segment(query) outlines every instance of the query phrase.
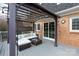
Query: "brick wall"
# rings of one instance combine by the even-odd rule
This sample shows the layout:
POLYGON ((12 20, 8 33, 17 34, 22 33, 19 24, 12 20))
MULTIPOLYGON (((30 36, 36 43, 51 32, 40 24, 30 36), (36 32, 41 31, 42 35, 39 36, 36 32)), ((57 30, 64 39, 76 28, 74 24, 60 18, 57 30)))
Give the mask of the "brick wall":
POLYGON ((79 47, 79 32, 75 33, 76 32, 70 32, 69 29, 69 21, 70 17, 75 16, 79 16, 79 13, 76 13, 68 15, 62 17, 58 19, 58 42, 68 45, 76 47, 79 47), (63 19, 65 22, 63 25, 61 22, 63 19))

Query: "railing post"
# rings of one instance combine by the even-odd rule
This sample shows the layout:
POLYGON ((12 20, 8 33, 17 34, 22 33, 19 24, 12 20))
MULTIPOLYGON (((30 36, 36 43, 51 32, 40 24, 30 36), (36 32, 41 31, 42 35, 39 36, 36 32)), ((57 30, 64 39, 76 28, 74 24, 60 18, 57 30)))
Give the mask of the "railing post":
POLYGON ((2 34, 0 30, 0 42, 2 42, 2 34))

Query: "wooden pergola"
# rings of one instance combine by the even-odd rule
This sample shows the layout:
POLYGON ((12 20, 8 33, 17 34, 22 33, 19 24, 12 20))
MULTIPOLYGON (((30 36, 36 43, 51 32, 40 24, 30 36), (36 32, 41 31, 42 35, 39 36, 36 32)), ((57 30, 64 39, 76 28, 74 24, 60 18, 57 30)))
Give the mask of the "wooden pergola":
POLYGON ((9 17, 10 15, 8 22, 9 26, 8 24, 9 28, 8 30, 9 36, 8 37, 10 46, 9 50, 10 48, 10 56, 15 56, 15 52, 16 38, 16 21, 27 22, 28 22, 35 24, 33 23, 40 19, 45 18, 49 18, 47 17, 54 18, 55 22, 55 46, 57 46, 57 20, 58 16, 53 13, 52 13, 41 6, 41 5, 33 3, 15 3, 17 4, 13 3, 10 3, 9 6, 9 17))

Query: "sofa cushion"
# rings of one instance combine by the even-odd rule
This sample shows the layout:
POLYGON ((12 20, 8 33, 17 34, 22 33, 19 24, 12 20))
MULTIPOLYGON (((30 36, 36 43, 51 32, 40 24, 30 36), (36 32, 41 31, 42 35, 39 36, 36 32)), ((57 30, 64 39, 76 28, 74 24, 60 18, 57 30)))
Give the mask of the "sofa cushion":
POLYGON ((32 36, 36 36, 36 33, 33 33, 32 36))
POLYGON ((19 46, 22 45, 26 44, 31 43, 30 39, 29 41, 28 38, 23 38, 18 40, 18 44, 19 46))
POLYGON ((23 34, 18 35, 18 38, 16 39, 20 40, 21 39, 22 41, 23 38, 30 39, 37 38, 37 37, 36 33, 30 32, 31 33, 23 34))
POLYGON ((30 36, 28 37, 25 38, 32 39, 38 37, 36 36, 30 36))
POLYGON ((21 39, 23 37, 20 35, 18 35, 18 39, 21 39))
POLYGON ((27 33, 29 34, 24 34, 24 37, 28 37, 31 36, 31 33, 27 33))

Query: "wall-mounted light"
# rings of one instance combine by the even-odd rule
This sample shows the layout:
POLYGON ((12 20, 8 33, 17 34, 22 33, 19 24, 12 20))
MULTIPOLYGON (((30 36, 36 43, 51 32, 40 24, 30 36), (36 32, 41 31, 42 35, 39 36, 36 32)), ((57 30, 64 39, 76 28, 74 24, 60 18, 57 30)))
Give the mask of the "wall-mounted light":
POLYGON ((65 22, 65 20, 61 20, 61 23, 64 24, 65 22))

